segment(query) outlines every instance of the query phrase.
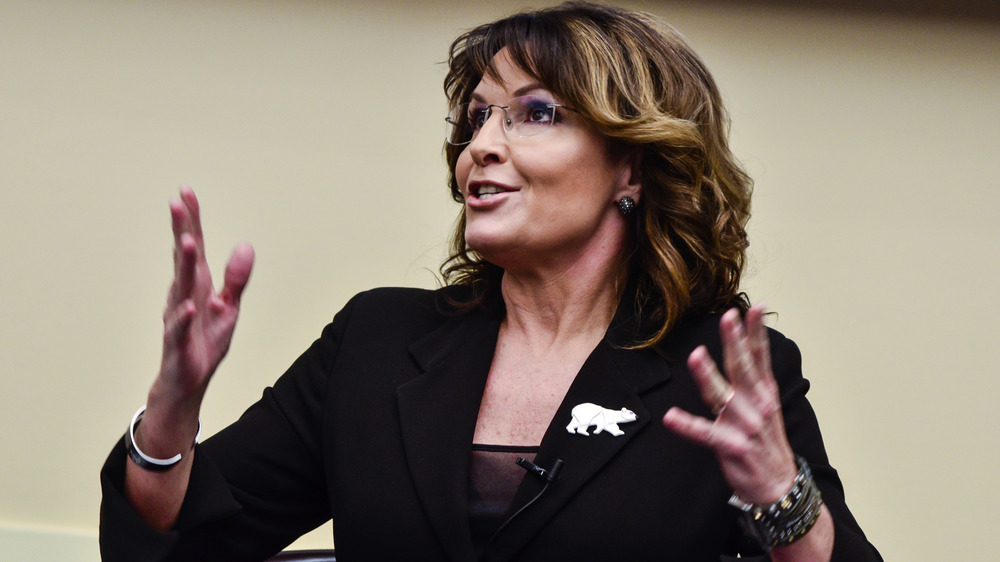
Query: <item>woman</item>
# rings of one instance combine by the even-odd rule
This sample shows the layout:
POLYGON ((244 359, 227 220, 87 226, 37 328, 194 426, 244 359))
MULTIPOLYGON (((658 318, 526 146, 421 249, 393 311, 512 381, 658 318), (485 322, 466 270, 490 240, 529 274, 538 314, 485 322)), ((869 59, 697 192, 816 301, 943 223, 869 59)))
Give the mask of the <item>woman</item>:
POLYGON ((216 295, 204 257, 197 199, 188 188, 171 205, 175 243, 175 279, 167 301, 162 367, 147 400, 103 470, 102 551, 109 560, 263 559, 332 516, 339 560, 500 560, 592 559, 612 554, 632 559, 713 560, 767 553, 772 560, 879 560, 844 504, 840 482, 827 461, 794 344, 763 326, 764 307, 750 307, 738 288, 745 253, 750 183, 726 145, 726 115, 711 76, 679 36, 641 13, 586 4, 568 4, 483 25, 459 37, 452 46, 445 86, 451 106, 447 150, 452 196, 464 206, 441 290, 381 289, 355 296, 317 340, 239 421, 195 448, 199 407, 212 374, 226 352, 254 256, 250 246, 237 247, 226 269, 223 289, 216 295))

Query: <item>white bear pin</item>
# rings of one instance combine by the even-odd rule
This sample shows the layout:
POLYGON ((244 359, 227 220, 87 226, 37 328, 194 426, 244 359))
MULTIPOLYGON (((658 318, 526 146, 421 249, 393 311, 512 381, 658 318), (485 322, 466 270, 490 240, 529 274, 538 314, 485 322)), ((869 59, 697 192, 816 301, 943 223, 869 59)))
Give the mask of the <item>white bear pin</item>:
POLYGON ((572 420, 566 428, 569 433, 577 433, 589 437, 588 429, 591 425, 595 426, 594 435, 599 434, 605 431, 616 437, 625 434, 618 426, 619 423, 627 423, 636 421, 637 417, 635 413, 623 407, 619 410, 608 409, 592 403, 581 403, 571 410, 572 420))

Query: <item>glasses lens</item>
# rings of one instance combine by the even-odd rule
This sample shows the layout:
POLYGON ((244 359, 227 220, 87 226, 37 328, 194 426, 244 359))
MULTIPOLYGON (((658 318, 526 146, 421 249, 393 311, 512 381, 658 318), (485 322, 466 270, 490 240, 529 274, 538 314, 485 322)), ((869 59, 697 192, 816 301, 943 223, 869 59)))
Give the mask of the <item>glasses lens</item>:
POLYGON ((509 113, 511 122, 509 128, 519 137, 533 136, 544 132, 550 128, 555 119, 556 104, 550 100, 533 96, 523 96, 509 100, 509 113))
POLYGON ((462 132, 467 129, 466 125, 467 121, 465 116, 467 109, 467 104, 462 104, 452 110, 445 119, 446 124, 445 139, 449 144, 460 145, 467 143, 471 140, 471 135, 462 132))
POLYGON ((480 103, 466 103, 455 107, 446 119, 446 142, 455 145, 461 145, 469 143, 481 127, 484 121, 488 118, 489 108, 480 103))

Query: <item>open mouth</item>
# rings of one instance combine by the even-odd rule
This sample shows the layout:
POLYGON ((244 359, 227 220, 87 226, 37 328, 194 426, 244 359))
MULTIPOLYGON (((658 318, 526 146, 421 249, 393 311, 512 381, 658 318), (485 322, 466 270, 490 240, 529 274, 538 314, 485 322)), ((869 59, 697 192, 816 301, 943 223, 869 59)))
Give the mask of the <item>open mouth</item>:
POLYGON ((486 200, 491 198, 497 194, 506 191, 496 186, 488 185, 484 186, 476 192, 476 197, 482 200, 486 200))
POLYGON ((488 200, 499 194, 509 192, 513 190, 497 184, 491 183, 477 183, 470 184, 470 192, 471 196, 482 201, 488 200))

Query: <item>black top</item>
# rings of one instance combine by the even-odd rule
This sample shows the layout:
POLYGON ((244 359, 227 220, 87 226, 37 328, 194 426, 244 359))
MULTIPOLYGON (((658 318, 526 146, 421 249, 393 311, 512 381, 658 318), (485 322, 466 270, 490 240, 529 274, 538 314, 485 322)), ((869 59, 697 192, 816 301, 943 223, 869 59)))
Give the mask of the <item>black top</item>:
POLYGON ((534 460, 539 447, 500 445, 473 444, 470 463, 469 484, 469 521, 473 540, 477 552, 482 552, 489 541, 505 520, 517 490, 526 475, 525 469, 515 463, 519 456, 529 461, 534 460))
MULTIPOLYGON (((450 287, 435 292, 412 289, 379 289, 357 295, 335 318, 318 339, 240 420, 197 446, 188 491, 175 530, 160 534, 144 526, 122 495, 126 457, 121 439, 102 470, 101 547, 104 561, 213 560, 262 560, 332 517, 338 560, 414 560, 472 562, 478 558, 470 526, 470 483, 473 434, 503 312, 482 307, 458 314, 442 296, 464 298, 465 289, 450 287)), ((581 368, 543 436, 534 463, 545 468, 562 458, 562 473, 541 498, 503 528, 480 559, 491 562, 613 559, 717 562, 762 554, 743 539, 736 510, 725 503, 730 494, 713 453, 687 442, 663 428, 659 418, 674 405, 698 415, 710 415, 683 360, 701 343, 717 361, 721 354, 717 316, 686 317, 657 349, 629 350, 622 346, 634 337, 627 306, 621 306, 608 332, 581 368), (635 412, 636 421, 620 425, 622 436, 568 433, 572 408, 583 402, 635 412)), ((881 561, 846 507, 841 484, 827 458, 815 416, 805 396, 808 387, 795 344, 771 330, 772 363, 780 392, 785 425, 793 451, 808 460, 835 525, 834 561, 881 561)), ((545 484, 541 478, 522 478, 507 513, 518 510, 536 496, 545 484)))

